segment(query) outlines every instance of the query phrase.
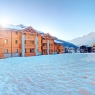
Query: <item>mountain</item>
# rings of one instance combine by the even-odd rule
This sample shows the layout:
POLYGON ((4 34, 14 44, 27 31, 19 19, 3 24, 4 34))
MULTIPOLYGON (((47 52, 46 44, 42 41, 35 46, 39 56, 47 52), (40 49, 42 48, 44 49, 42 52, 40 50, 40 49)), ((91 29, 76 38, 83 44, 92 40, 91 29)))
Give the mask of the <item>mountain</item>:
POLYGON ((59 41, 63 42, 62 45, 66 47, 72 47, 76 49, 78 48, 78 46, 71 43, 63 40, 57 39, 59 41))
POLYGON ((85 45, 91 46, 94 42, 95 44, 95 32, 92 32, 88 34, 81 37, 79 37, 69 41, 70 42, 78 46, 85 45))

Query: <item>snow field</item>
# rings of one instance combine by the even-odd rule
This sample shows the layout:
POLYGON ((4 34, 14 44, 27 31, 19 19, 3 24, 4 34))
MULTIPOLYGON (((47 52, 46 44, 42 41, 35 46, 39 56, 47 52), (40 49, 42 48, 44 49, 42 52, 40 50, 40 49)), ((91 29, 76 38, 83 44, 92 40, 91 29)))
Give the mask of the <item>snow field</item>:
POLYGON ((57 55, 48 55, 44 56, 26 57, 17 57, 4 59, 0 59, 0 95, 95 95, 95 54, 61 54, 57 55))

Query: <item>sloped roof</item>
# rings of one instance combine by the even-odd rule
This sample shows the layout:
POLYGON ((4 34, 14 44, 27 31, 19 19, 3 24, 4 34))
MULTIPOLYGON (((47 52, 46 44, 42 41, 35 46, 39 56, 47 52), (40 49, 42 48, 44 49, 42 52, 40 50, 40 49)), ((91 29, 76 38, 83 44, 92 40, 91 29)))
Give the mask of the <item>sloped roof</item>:
POLYGON ((39 34, 44 34, 44 32, 40 31, 39 31, 35 29, 39 34))

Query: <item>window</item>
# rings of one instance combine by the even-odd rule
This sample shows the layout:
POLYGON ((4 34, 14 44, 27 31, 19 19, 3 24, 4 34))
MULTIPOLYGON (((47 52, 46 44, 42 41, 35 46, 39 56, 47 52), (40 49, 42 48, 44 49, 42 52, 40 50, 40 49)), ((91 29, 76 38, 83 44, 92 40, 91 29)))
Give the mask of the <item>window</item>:
POLYGON ((16 48, 15 53, 18 53, 18 49, 17 50, 16 48))
POLYGON ((45 50, 43 50, 43 53, 45 53, 45 50))
POLYGON ((15 44, 18 44, 18 40, 15 40, 15 44))
POLYGON ((34 49, 30 49, 30 53, 33 53, 34 51, 34 49))
POLYGON ((5 43, 8 43, 8 41, 9 40, 5 39, 5 43))
POLYGON ((18 32, 16 32, 16 35, 18 35, 18 32))
POLYGON ((44 50, 41 52, 46 53, 47 53, 47 50, 44 50))
POLYGON ((26 54, 26 50, 25 48, 25 52, 26 54))
POLYGON ((5 53, 7 54, 8 53, 8 49, 5 49, 4 52, 5 53))
POLYGON ((50 51, 53 52, 53 50, 50 51))
POLYGON ((25 43, 26 45, 26 40, 25 43))
POLYGON ((34 44, 34 41, 30 41, 30 44, 34 44))

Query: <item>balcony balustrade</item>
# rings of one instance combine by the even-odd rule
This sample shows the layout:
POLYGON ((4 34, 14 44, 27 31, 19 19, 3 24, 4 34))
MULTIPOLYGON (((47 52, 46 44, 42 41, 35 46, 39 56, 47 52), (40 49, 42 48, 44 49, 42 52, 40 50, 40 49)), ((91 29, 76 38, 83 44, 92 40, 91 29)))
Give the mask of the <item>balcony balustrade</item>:
POLYGON ((27 36, 25 36, 25 40, 35 40, 35 37, 27 36))
POLYGON ((47 49, 47 46, 43 46, 42 49, 47 49))
POLYGON ((47 40, 42 40, 42 43, 47 43, 47 40))
POLYGON ((31 44, 33 45, 29 44, 31 45, 25 44, 25 48, 35 48, 35 44, 31 44))

